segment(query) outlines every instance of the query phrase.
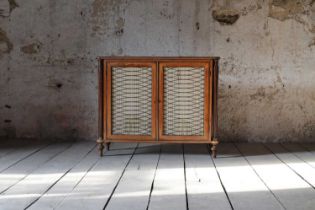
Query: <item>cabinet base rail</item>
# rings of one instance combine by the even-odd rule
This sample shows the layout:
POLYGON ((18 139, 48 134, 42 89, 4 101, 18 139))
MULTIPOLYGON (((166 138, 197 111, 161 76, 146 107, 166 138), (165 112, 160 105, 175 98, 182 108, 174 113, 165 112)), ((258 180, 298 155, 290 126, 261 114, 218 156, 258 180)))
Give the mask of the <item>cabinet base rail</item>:
MULTIPOLYGON (((218 139, 216 138, 209 142, 195 142, 191 141, 187 142, 188 141, 140 141, 144 143, 146 143, 147 142, 160 144, 163 143, 184 143, 188 143, 195 144, 193 143, 200 144, 209 144, 210 146, 211 156, 214 158, 216 158, 217 152, 217 146, 219 143, 218 139)), ((111 141, 107 140, 105 141, 101 139, 97 139, 98 148, 99 154, 101 157, 104 155, 104 147, 108 152, 110 149, 110 144, 113 142, 131 142, 129 141, 123 141, 125 140, 118 141, 120 140, 111 141)), ((140 143, 137 141, 133 142, 136 143, 140 143)))

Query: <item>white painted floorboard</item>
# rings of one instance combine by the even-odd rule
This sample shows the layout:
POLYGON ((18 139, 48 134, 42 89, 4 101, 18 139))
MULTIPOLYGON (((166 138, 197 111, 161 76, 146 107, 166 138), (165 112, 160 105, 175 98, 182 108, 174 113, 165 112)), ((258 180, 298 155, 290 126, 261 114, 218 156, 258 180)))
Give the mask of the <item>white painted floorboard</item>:
POLYGON ((232 143, 227 144, 220 144, 220 151, 217 158, 215 160, 215 164, 228 194, 234 209, 247 210, 253 209, 258 210, 283 209, 281 205, 257 175, 253 169, 241 155, 232 143))
POLYGON ((286 209, 290 209, 294 210, 299 209, 303 209, 314 210, 315 202, 315 193, 314 189, 293 171, 285 164, 276 157, 261 144, 247 144, 236 144, 240 150, 248 160, 259 176, 273 192, 280 201, 285 207, 286 209))
POLYGON ((208 150, 211 150, 205 145, 200 144, 196 145, 186 144, 188 145, 184 145, 184 149, 186 177, 186 181, 188 197, 188 202, 189 210, 201 210, 199 209, 207 210, 205 209, 214 210, 224 210, 231 209, 228 199, 221 184, 217 173, 208 150))
POLYGON ((92 145, 91 143, 78 143, 61 153, 57 156, 27 176, 26 178, 19 182, 19 184, 12 187, 4 193, 0 195, 0 209, 10 210, 21 209, 26 208, 39 198, 44 193, 56 182, 84 156, 91 149, 92 145))
POLYGON ((315 168, 315 150, 311 149, 313 150, 309 151, 304 148, 298 144, 293 144, 294 143, 290 144, 284 144, 283 147, 296 156, 300 159, 304 161, 310 165, 314 168, 315 168))
POLYGON ((284 147, 279 144, 266 144, 267 147, 282 161, 286 164, 296 173, 304 179, 314 188, 315 186, 315 169, 304 161, 298 158, 298 157, 284 149, 284 147))
POLYGON ((124 175, 120 181, 118 186, 106 208, 106 210, 128 210, 133 209, 142 210, 146 210, 150 194, 151 187, 154 177, 159 159, 160 149, 160 145, 140 144, 136 151, 136 152, 130 163, 126 169, 124 175))
POLYGON ((0 147, 0 158, 1 158, 10 153, 14 151, 15 150, 11 147, 7 147, 3 148, 0 147))
POLYGON ((0 194, 4 193, 4 191, 20 181, 33 171, 62 151, 66 149, 67 147, 71 145, 71 144, 67 143, 69 144, 54 144, 47 147, 37 152, 25 159, 16 164, 4 171, 0 174, 0 194))
POLYGON ((184 172, 184 166, 182 145, 175 144, 171 145, 162 145, 162 151, 155 178, 153 188, 149 205, 149 210, 159 210, 163 209, 178 210, 182 210, 186 209, 185 179, 184 172))
POLYGON ((76 186, 87 173, 90 169, 99 159, 98 153, 95 148, 88 153, 86 157, 85 157, 63 177, 47 192, 33 205, 28 208, 34 210, 42 210, 55 209, 73 190, 76 186))
POLYGON ((32 154, 39 150, 39 149, 44 146, 40 145, 42 146, 30 146, 23 148, 19 148, 0 158, 0 173, 7 169, 13 165, 27 157, 32 154))
POLYGON ((196 210, 200 209, 239 210, 300 209, 314 209, 315 203, 315 144, 271 144, 221 143, 218 147, 218 156, 215 160, 210 157, 208 145, 175 144, 169 145, 125 143, 115 143, 111 145, 110 151, 106 151, 104 157, 99 157, 96 146, 94 142, 76 142, 74 143, 57 143, 47 146, 22 146, 10 151, 0 148, 0 170, 0 191, 0 210, 21 210, 25 209, 42 210, 54 209, 97 210, 165 210, 196 210))
POLYGON ((96 165, 90 170, 82 180, 76 187, 71 194, 67 196, 64 200, 56 209, 69 210, 75 209, 94 210, 101 210, 105 205, 121 176, 126 166, 132 157, 136 144, 114 144, 109 152, 107 152, 107 156, 100 158, 96 165))

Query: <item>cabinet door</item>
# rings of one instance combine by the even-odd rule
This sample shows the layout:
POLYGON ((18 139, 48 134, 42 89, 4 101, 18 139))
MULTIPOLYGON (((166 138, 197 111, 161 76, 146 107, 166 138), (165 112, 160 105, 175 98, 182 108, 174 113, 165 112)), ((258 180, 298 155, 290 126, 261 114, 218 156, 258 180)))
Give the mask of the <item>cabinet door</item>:
POLYGON ((159 63, 159 138, 162 142, 163 140, 178 141, 191 141, 195 142, 200 141, 209 141, 210 139, 209 135, 210 131, 209 120, 211 116, 210 107, 211 93, 210 89, 211 77, 209 66, 209 62, 185 61, 176 62, 172 61, 166 62, 167 61, 159 63))
POLYGON ((156 121, 157 105, 156 101, 157 97, 157 71, 155 62, 139 61, 110 61, 106 63, 107 83, 106 99, 107 101, 107 139, 112 140, 155 140, 157 134, 156 121))

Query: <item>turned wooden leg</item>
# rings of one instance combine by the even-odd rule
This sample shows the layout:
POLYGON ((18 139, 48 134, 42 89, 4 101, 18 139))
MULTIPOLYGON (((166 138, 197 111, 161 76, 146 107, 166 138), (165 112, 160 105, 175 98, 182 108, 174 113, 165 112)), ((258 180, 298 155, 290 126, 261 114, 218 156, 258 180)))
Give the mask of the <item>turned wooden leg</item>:
POLYGON ((99 155, 102 157, 103 155, 103 151, 104 147, 103 140, 99 139, 97 140, 98 146, 99 155))
POLYGON ((106 145, 106 150, 109 151, 110 143, 111 142, 107 142, 106 145))
POLYGON ((211 145, 211 156, 214 158, 216 158, 217 152, 216 148, 218 144, 219 143, 217 139, 214 139, 211 143, 212 147, 211 145))

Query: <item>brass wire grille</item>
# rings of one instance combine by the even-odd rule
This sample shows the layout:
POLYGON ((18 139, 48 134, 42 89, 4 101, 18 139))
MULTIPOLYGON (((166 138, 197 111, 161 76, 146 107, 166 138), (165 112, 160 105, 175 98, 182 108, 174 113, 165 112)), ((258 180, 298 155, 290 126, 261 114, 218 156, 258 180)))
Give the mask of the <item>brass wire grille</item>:
POLYGON ((181 136, 200 136, 204 135, 204 81, 205 73, 204 68, 182 67, 165 67, 163 72, 164 82, 163 121, 163 134, 172 136, 176 135, 181 136))
POLYGON ((117 135, 151 135, 152 129, 151 121, 152 115, 152 69, 149 67, 112 67, 112 90, 111 95, 112 105, 112 134, 117 135))

